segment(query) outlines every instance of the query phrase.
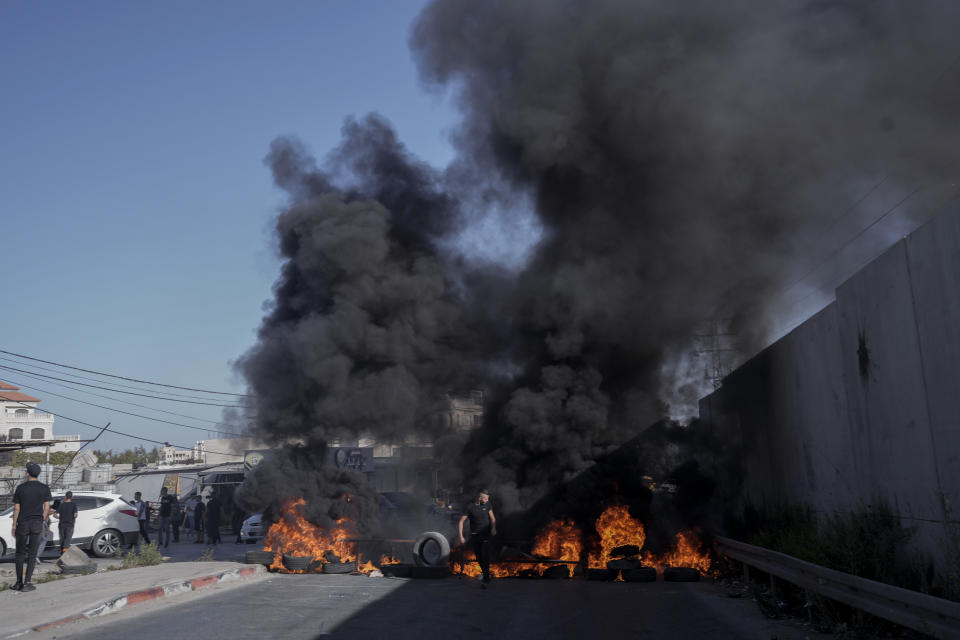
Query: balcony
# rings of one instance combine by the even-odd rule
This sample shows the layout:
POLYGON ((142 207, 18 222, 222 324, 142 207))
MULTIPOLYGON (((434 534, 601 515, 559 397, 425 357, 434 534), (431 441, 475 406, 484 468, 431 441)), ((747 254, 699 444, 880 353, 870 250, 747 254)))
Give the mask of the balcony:
POLYGON ((43 412, 35 412, 31 414, 21 415, 14 414, 12 413, 0 414, 0 421, 11 423, 17 423, 40 422, 52 423, 54 420, 54 414, 43 412))

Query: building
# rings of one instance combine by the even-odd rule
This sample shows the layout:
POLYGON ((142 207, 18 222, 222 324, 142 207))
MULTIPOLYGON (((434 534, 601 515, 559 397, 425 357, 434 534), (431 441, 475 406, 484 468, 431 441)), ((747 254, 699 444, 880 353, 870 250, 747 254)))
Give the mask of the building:
POLYGON ((448 395, 448 410, 443 415, 444 425, 459 431, 469 431, 480 427, 483 421, 484 407, 484 391, 475 389, 465 394, 448 395))
MULTIPOLYGON (((53 430, 54 414, 38 411, 39 399, 20 392, 18 387, 6 383, 0 382, 0 435, 0 441, 44 441, 59 440, 68 442, 58 442, 49 446, 49 452, 76 452, 81 446, 80 435, 55 435, 53 430)), ((25 451, 47 451, 47 446, 40 447, 24 447, 25 451)))
POLYGON ((160 453, 160 458, 159 462, 161 466, 174 466, 192 464, 196 462, 194 449, 182 449, 172 446, 164 446, 160 453))

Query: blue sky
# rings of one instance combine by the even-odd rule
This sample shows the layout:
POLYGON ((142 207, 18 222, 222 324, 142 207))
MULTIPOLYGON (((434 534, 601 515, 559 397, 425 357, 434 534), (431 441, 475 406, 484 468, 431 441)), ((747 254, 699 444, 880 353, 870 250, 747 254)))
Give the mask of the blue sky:
MULTIPOLYGON (((448 101, 421 90, 406 43, 411 23, 424 2, 395 0, 376 2, 278 2, 55 3, 7 2, 0 4, 0 189, 4 237, 0 268, 6 287, 0 349, 96 370, 187 386, 243 392, 242 382, 235 378, 229 363, 251 345, 279 266, 272 250, 271 223, 283 200, 262 161, 271 140, 282 134, 297 134, 319 157, 336 144, 344 117, 376 111, 389 118, 411 151, 439 167, 452 157, 447 135, 457 116, 448 101)), ((190 445, 205 433, 112 414, 23 388, 43 400, 41 408, 157 439, 190 445)), ((153 402, 160 408, 209 419, 219 418, 218 408, 153 402)), ((0 377, 83 398, 83 394, 1 371, 0 377)), ((138 442, 106 433, 95 447, 128 448, 138 442)), ((91 435, 91 430, 58 419, 56 432, 91 435)), ((100 398, 86 399, 136 412, 144 411, 100 398)))

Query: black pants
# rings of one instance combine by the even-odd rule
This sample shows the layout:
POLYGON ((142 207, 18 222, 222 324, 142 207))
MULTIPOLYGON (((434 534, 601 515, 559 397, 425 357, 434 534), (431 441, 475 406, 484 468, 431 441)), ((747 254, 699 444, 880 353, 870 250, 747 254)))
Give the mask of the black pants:
POLYGON ((42 520, 36 519, 25 521, 18 521, 16 531, 16 551, 15 566, 17 581, 30 582, 34 571, 44 526, 42 520), (25 558, 26 560, 26 571, 25 578, 23 572, 25 558))
POLYGON ((60 524, 59 527, 60 547, 61 555, 70 544, 74 530, 74 524, 70 523, 71 524, 60 524))
MULTIPOLYGON (((145 520, 139 520, 139 534, 148 545, 150 543, 150 539, 148 533, 148 522, 145 520)), ((138 540, 139 543, 139 537, 138 540)))
POLYGON ((489 579, 489 567, 490 563, 489 552, 489 537, 482 535, 477 535, 471 534, 470 540, 476 559, 480 566, 484 578, 489 579))
POLYGON ((221 543, 219 527, 220 527, 219 520, 216 521, 208 519, 206 527, 209 544, 216 544, 221 543))
POLYGON ((179 542, 180 534, 180 516, 176 516, 172 518, 171 523, 173 534, 173 542, 179 542))

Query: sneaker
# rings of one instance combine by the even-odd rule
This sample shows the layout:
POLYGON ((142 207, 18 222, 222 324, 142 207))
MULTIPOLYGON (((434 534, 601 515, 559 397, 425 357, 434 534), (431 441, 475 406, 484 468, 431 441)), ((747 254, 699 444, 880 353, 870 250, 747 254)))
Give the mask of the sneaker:
POLYGON ((489 576, 484 576, 482 579, 482 583, 486 585, 486 584, 490 584, 491 580, 489 576))
POLYGON ((28 582, 23 584, 21 590, 23 592, 29 592, 34 591, 37 589, 36 588, 33 584, 28 582))
POLYGON ((22 581, 18 580, 17 582, 10 587, 11 590, 20 591, 22 590, 24 585, 22 581))

